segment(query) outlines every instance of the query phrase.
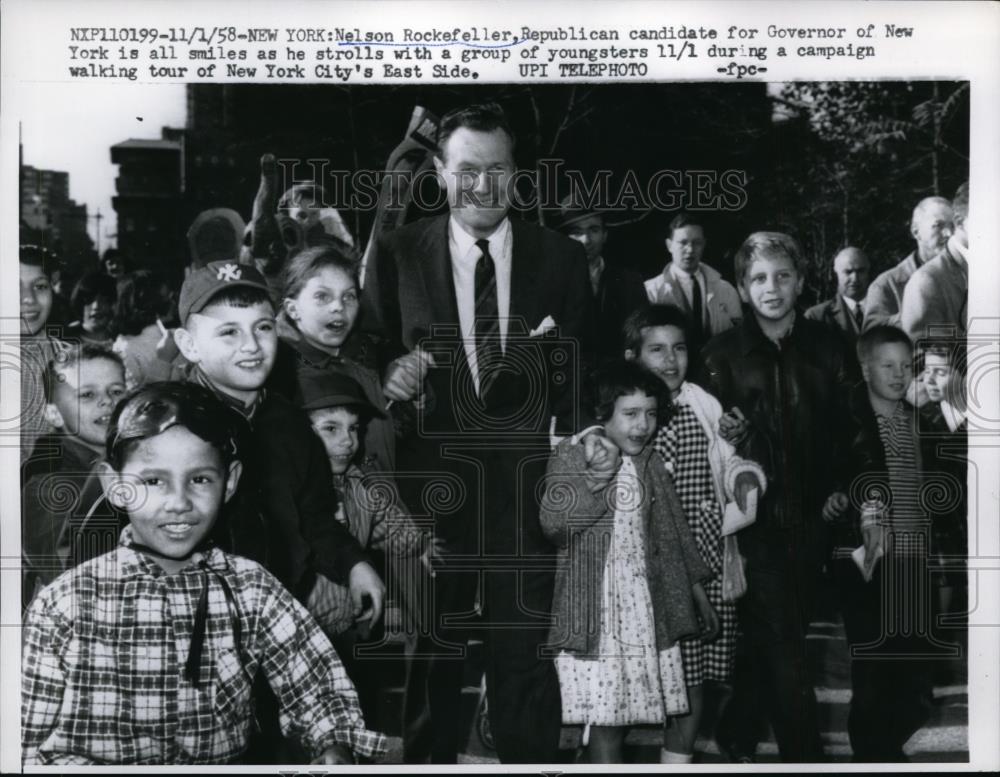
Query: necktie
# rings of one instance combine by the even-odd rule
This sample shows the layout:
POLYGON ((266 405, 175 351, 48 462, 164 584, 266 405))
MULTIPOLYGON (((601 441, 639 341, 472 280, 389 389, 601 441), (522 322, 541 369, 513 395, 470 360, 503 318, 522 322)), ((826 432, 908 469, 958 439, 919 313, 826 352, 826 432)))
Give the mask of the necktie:
POLYGON ((703 317, 702 294, 698 280, 696 275, 691 275, 692 285, 691 314, 692 312, 692 329, 693 339, 697 342, 702 341, 703 331, 703 317))
POLYGON ((857 304, 854 309, 853 315, 856 331, 860 333, 862 329, 864 314, 861 304, 857 304))
POLYGON ((498 299, 497 295, 495 265, 489 250, 489 242, 485 239, 476 240, 476 245, 482 252, 475 269, 475 308, 474 329, 479 381, 479 391, 480 397, 484 396, 495 374, 495 369, 502 356, 500 337, 498 299))

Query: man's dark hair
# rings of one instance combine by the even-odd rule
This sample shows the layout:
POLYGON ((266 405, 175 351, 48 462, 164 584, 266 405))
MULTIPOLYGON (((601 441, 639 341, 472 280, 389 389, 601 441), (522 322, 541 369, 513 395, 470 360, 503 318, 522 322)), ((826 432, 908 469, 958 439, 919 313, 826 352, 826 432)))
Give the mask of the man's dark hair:
POLYGON ((603 364, 592 374, 591 383, 593 402, 593 417, 602 424, 612 417, 617 399, 640 391, 651 397, 656 397, 658 412, 665 414, 671 404, 667 388, 661 380, 635 362, 616 359, 603 364))
POLYGON ((689 321, 687 316, 681 309, 672 305, 643 305, 632 312, 626 319, 622 328, 622 335, 625 349, 630 350, 637 357, 641 350, 643 342, 643 330, 656 327, 673 326, 681 330, 685 338, 685 343, 690 341, 689 321))
POLYGON ((959 186, 952 200, 953 216, 958 220, 965 221, 968 215, 969 197, 969 185, 967 181, 959 186))
POLYGON ((515 137, 502 108, 496 103, 491 102, 472 105, 450 111, 442 118, 437 139, 440 157, 444 159, 444 150, 448 140, 453 133, 461 128, 488 133, 499 129, 504 131, 510 139, 512 151, 516 141, 515 137))
POLYGON ((700 227, 704 232, 705 228, 704 221, 699 217, 685 211, 681 211, 674 216, 669 225, 667 235, 668 238, 672 238, 675 230, 690 226, 695 226, 700 227))
POLYGON ((912 343, 906 333, 897 327, 886 325, 877 325, 859 335, 856 345, 856 351, 859 362, 865 362, 874 352, 880 346, 888 344, 899 344, 904 345, 912 351, 912 343))

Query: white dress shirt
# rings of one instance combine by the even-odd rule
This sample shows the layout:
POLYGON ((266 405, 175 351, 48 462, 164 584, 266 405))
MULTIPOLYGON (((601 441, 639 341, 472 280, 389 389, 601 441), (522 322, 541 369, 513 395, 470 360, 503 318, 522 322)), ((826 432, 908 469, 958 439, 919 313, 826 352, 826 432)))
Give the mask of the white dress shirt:
MULTIPOLYGON (((479 380, 474 325, 475 321, 475 269, 482 253, 476 245, 477 238, 467 233, 452 216, 449 220, 449 247, 454 285, 460 325, 466 354, 477 392, 479 388, 479 380)), ((505 218, 488 238, 489 250, 495 265, 501 347, 505 351, 510 304, 512 253, 512 232, 509 219, 505 218)))
POLYGON ((702 325, 705 324, 707 292, 705 281, 699 264, 698 269, 692 274, 687 273, 679 267, 672 261, 669 266, 669 274, 678 282, 687 301, 689 312, 692 308, 693 298, 693 287, 694 283, 698 283, 701 290, 701 297, 702 303, 701 307, 702 321, 702 325))

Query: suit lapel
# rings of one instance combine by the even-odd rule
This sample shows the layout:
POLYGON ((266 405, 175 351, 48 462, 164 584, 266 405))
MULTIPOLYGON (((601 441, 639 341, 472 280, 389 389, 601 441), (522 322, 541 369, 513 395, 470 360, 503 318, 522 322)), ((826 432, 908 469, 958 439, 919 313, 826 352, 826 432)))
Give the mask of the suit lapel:
POLYGON ((536 280, 539 269, 539 262, 544 261, 540 251, 537 232, 526 228, 523 222, 511 219, 512 239, 512 254, 508 337, 519 332, 524 327, 522 334, 526 334, 542 321, 535 304, 536 296, 536 280), (537 321, 532 319, 538 317, 537 321))
POLYGON ((449 217, 445 215, 431 223, 429 229, 425 232, 416 248, 415 255, 419 257, 428 305, 433 313, 431 320, 438 324, 459 324, 458 310, 452 273, 448 234, 449 217))
POLYGON ((842 298, 839 294, 835 297, 833 309, 833 315, 835 322, 839 328, 846 333, 853 336, 857 335, 858 331, 852 316, 842 298))

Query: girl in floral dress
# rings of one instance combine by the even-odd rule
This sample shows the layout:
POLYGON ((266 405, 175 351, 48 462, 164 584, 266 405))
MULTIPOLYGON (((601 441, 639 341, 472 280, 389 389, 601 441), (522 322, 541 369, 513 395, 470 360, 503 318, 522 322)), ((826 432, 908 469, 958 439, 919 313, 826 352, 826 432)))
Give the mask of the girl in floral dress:
POLYGON ((649 443, 654 435, 663 388, 656 378, 635 365, 623 362, 604 369, 596 380, 595 416, 603 425, 605 438, 621 452, 619 469, 611 483, 590 482, 583 445, 576 437, 565 440, 552 452, 540 512, 543 530, 559 549, 553 605, 554 619, 550 639, 560 683, 564 724, 584 725, 584 745, 591 763, 621 763, 624 738, 630 725, 663 724, 668 717, 689 712, 678 640, 698 633, 711 638, 719 623, 701 585, 712 574, 700 557, 665 468, 649 443))

